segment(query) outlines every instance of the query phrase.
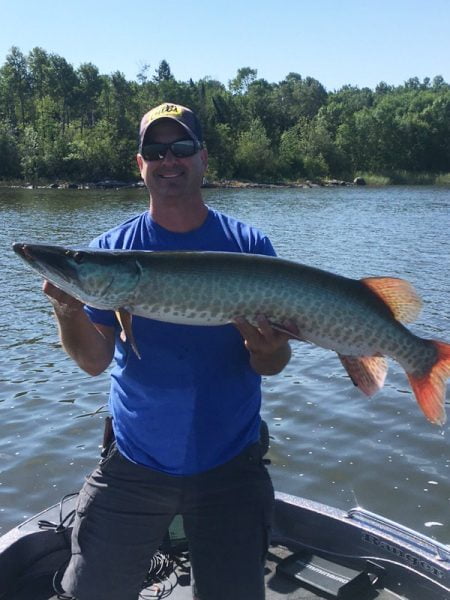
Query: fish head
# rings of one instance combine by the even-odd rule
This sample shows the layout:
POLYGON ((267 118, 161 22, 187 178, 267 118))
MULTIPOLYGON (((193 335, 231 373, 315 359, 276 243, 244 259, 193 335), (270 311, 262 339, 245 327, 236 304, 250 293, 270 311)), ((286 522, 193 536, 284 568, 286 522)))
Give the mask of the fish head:
POLYGON ((39 244, 15 243, 13 249, 31 268, 62 290, 83 302, 97 308, 115 310, 128 304, 133 291, 138 284, 141 272, 139 264, 128 256, 126 252, 91 249, 81 249, 39 244))

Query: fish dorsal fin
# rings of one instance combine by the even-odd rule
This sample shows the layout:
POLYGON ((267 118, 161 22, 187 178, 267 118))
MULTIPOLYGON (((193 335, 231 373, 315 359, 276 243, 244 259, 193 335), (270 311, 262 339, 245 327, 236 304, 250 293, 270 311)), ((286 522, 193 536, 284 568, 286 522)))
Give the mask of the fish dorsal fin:
POLYGON ((398 320, 406 323, 414 321, 420 312, 422 305, 422 301, 410 283, 402 279, 387 277, 367 277, 360 281, 385 302, 392 312, 394 317, 398 320))
POLYGON ((343 365, 355 386, 357 386, 366 396, 371 396, 383 387, 387 372, 388 367, 386 359, 382 356, 367 356, 359 357, 338 355, 343 365))
POLYGON ((134 352, 139 359, 141 359, 135 340, 132 329, 132 315, 127 311, 123 308, 121 308, 115 312, 117 319, 118 320, 122 330, 120 334, 121 339, 125 342, 128 340, 134 352))

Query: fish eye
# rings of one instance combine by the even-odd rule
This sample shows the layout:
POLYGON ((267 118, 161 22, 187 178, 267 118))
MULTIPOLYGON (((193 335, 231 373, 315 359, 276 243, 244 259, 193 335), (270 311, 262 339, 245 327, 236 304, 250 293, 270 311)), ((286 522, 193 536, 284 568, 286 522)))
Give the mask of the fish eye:
POLYGON ((73 254, 73 258, 76 263, 79 264, 83 262, 84 258, 84 253, 80 252, 74 252, 73 254))

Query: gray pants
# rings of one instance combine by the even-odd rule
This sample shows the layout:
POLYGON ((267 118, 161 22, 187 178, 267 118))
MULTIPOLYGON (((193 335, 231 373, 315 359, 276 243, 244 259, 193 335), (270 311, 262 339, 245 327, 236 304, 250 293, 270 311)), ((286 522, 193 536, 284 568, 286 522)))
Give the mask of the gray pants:
POLYGON ((72 538, 72 558, 62 580, 63 588, 79 600, 137 600, 152 556, 161 544, 174 515, 182 514, 189 547, 196 600, 264 600, 264 561, 268 547, 274 500, 272 483, 262 460, 261 447, 259 443, 250 446, 240 455, 226 464, 199 475, 180 477, 171 476, 130 462, 120 454, 114 442, 108 454, 87 480, 79 496, 72 538))

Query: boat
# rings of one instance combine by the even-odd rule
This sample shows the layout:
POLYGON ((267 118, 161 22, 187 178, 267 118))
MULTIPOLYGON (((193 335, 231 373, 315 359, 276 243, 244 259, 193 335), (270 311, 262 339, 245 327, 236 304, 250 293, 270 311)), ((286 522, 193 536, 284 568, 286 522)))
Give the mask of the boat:
MULTIPOLYGON (((277 491, 273 533, 266 566, 266 600, 311 600, 336 598, 344 600, 450 600, 450 548, 420 533, 359 507, 347 511, 277 491)), ((59 581, 70 554, 70 535, 77 494, 70 494, 56 504, 27 520, 0 537, 0 600, 54 600, 65 597, 59 588, 59 581)), ((191 600, 189 557, 181 516, 176 516, 160 549, 149 561, 149 572, 141 594, 143 599, 191 600)))

